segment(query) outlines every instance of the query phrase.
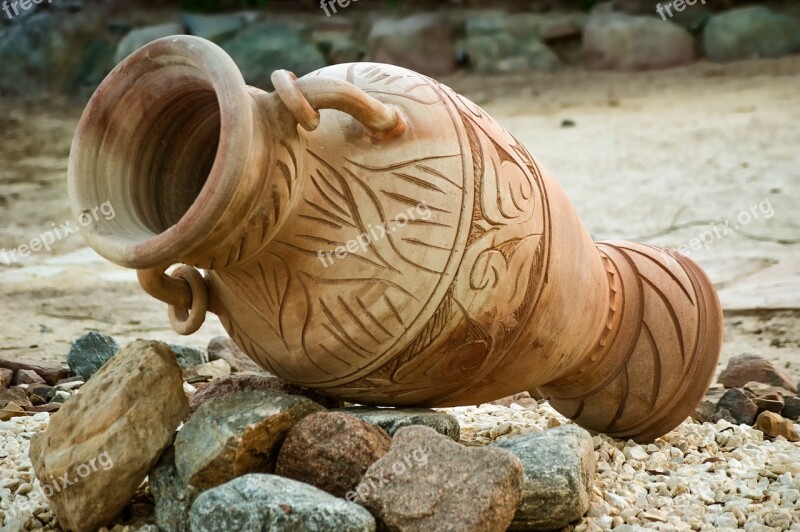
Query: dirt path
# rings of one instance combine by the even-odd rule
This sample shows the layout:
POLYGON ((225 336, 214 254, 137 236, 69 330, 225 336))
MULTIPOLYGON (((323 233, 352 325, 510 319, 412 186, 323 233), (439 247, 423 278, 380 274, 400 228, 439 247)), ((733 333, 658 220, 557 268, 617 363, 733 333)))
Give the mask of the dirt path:
MULTIPOLYGON (((651 74, 591 74, 574 70, 562 75, 493 79, 463 76, 445 82, 479 102, 513 133, 517 135, 564 186, 595 239, 644 238, 651 243, 684 249, 706 269, 719 288, 727 316, 724 358, 748 351, 771 357, 800 378, 800 256, 800 214, 796 198, 800 196, 800 166, 796 149, 800 144, 800 58, 725 66, 700 64, 688 68, 651 74)), ((211 337, 225 333, 214 317, 196 335, 182 339, 169 329, 164 306, 141 292, 133 273, 109 264, 88 249, 75 233, 9 267, 0 254, 0 357, 24 356, 64 360, 71 339, 89 330, 103 330, 121 343, 144 337, 203 347, 211 337)), ((81 110, 53 104, 27 110, 21 103, 4 101, 0 124, 0 249, 13 250, 70 219, 66 198, 66 167, 71 138, 81 110)))

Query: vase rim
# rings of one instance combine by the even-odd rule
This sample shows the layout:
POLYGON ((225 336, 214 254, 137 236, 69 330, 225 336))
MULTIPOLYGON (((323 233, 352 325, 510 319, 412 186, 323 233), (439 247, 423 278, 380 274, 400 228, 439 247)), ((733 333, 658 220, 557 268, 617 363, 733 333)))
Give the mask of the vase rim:
MULTIPOLYGON (((102 82, 90 100, 80 120, 72 145, 68 173, 68 186, 73 215, 77 216, 104 201, 110 202, 115 210, 129 207, 132 199, 121 192, 116 198, 100 197, 104 193, 113 196, 113 190, 125 190, 123 184, 114 183, 115 176, 85 175, 86 164, 96 174, 104 154, 102 149, 108 132, 116 124, 102 120, 109 117, 122 118, 125 112, 113 114, 114 108, 126 94, 149 82, 150 77, 165 74, 164 69, 179 69, 183 80, 207 84, 217 100, 219 115, 219 139, 213 165, 194 201, 176 223, 161 231, 144 234, 138 226, 136 231, 97 230, 92 227, 81 229, 82 234, 93 248, 104 257, 121 266, 140 269, 170 265, 187 257, 202 243, 206 243, 233 200, 246 167, 254 130, 253 102, 243 76, 230 56, 214 43, 195 36, 177 35, 155 40, 136 51, 120 63, 102 82), (114 199, 120 201, 121 205, 114 205, 114 199)), ((163 83, 164 96, 182 89, 173 83, 163 83)), ((147 131, 135 132, 147 135, 147 131)))

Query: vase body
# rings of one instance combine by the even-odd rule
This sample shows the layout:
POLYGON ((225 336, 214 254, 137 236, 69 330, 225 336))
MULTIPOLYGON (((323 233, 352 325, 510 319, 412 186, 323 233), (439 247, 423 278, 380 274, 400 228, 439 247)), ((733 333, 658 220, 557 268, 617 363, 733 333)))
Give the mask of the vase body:
POLYGON ((525 390, 541 392, 560 411, 589 429, 641 440, 652 439, 679 424, 700 400, 714 374, 721 343, 721 313, 713 285, 689 258, 648 246, 623 242, 593 243, 559 185, 518 141, 475 104, 432 79, 392 65, 360 63, 327 67, 271 94, 247 87, 219 48, 198 39, 183 37, 157 41, 129 58, 109 76, 90 103, 76 135, 70 166, 70 187, 74 211, 81 212, 94 202, 111 201, 122 217, 86 236, 95 249, 118 264, 145 270, 181 263, 206 271, 208 303, 235 342, 262 367, 287 381, 353 402, 382 405, 453 406, 485 402, 525 390), (367 95, 396 114, 402 125, 383 137, 343 110, 322 109, 307 104, 312 86, 331 88, 317 98, 350 110, 351 100, 367 95), (337 96, 338 88, 351 86, 356 92, 337 96))

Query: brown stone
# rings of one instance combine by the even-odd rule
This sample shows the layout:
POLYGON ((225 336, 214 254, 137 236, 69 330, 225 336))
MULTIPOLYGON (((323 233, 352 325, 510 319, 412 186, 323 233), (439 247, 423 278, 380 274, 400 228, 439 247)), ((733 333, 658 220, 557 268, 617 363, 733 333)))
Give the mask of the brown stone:
POLYGON ((248 371, 256 373, 267 373, 246 354, 242 351, 230 337, 226 336, 220 336, 212 339, 209 343, 207 348, 208 356, 210 361, 221 359, 227 361, 233 372, 241 372, 248 371))
POLYGON ((190 399, 190 412, 194 412, 204 403, 214 398, 227 396, 247 391, 268 391, 283 394, 305 396, 327 408, 337 408, 342 406, 342 401, 324 396, 315 391, 302 388, 288 383, 274 376, 247 374, 234 374, 216 379, 199 389, 190 399))
POLYGON ((13 387, 5 389, 0 389, 0 407, 9 402, 14 402, 23 407, 31 405, 30 401, 25 390, 19 387, 13 387))
POLYGON ((370 467, 355 491, 347 496, 348 500, 354 500, 365 506, 379 522, 379 527, 388 530, 430 531, 437 530, 456 530, 468 532, 502 532, 508 528, 521 501, 524 480, 523 467, 519 459, 507 451, 492 447, 465 447, 427 427, 410 426, 401 429, 395 434, 390 451, 370 467))
POLYGON ((14 371, 10 369, 6 368, 0 368, 0 389, 8 388, 11 384, 14 376, 14 371))
POLYGON ((4 359, 0 359, 0 368, 10 369, 15 371, 22 370, 32 370, 42 377, 47 384, 54 385, 60 380, 69 376, 69 370, 57 364, 48 362, 38 361, 33 361, 25 359, 18 359, 12 360, 4 359))
POLYGON ((15 417, 23 416, 27 415, 25 410, 21 406, 16 403, 12 401, 13 402, 8 402, 4 405, 0 407, 0 421, 7 421, 15 417))
POLYGON ((377 426, 340 412, 320 412, 308 416, 296 424, 289 432, 281 448, 277 461, 276 474, 310 484, 338 497, 344 497, 349 491, 354 490, 369 467, 390 450, 391 439, 385 431, 377 426))
POLYGON ((726 368, 720 375, 718 381, 728 388, 741 387, 752 381, 758 382, 772 386, 784 388, 793 394, 797 393, 797 386, 788 375, 777 368, 768 360, 758 355, 748 354, 743 354, 730 359, 726 368))
POLYGON ((524 405, 528 405, 531 398, 530 392, 525 391, 500 399, 489 402, 491 404, 509 407, 513 403, 524 405))
POLYGON ((52 402, 41 405, 24 407, 24 411, 31 413, 38 413, 42 412, 53 413, 59 411, 63 403, 52 402))
POLYGON ((782 436, 791 442, 796 442, 800 441, 800 435, 794 427, 793 422, 773 412, 765 411, 758 416, 756 423, 754 427, 764 433, 764 434, 773 438, 782 436))
POLYGON ((15 373, 12 383, 15 385, 29 384, 27 385, 36 384, 44 384, 45 380, 38 374, 34 371, 26 369, 18 369, 15 373))
POLYGON ((784 399, 779 393, 770 393, 759 397, 754 398, 753 401, 759 409, 759 411, 768 411, 776 413, 781 413, 785 404, 784 399))
POLYGON ((183 376, 184 380, 193 380, 197 378, 204 377, 209 380, 230 375, 231 371, 231 366, 224 360, 218 359, 207 363, 189 367, 183 370, 183 376))
POLYGON ((38 434, 32 439, 30 456, 37 476, 49 498, 51 508, 63 528, 79 532, 95 530, 107 524, 124 509, 165 448, 172 442, 176 428, 189 410, 182 388, 181 371, 168 345, 158 342, 135 341, 110 360, 83 386, 81 392, 62 405, 60 411, 53 415, 45 432, 38 434), (64 475, 65 479, 80 479, 59 490, 49 484, 64 475))

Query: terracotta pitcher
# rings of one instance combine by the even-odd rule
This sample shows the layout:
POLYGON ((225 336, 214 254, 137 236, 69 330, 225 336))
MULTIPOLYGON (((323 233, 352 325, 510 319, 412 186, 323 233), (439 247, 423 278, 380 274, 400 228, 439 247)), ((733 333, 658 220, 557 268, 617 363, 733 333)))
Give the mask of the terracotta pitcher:
POLYGON ((330 66, 298 79, 286 70, 273 73, 274 92, 247 87, 234 62, 216 44, 184 35, 157 40, 132 54, 107 77, 88 104, 75 135, 69 166, 69 193, 75 215, 109 201, 117 215, 92 226, 83 234, 94 249, 115 264, 137 269, 143 289, 168 304, 173 328, 184 335, 198 330, 207 311, 216 313, 234 341, 260 365, 287 381, 361 404, 443 406, 477 404, 529 389, 550 398, 553 406, 584 427, 621 437, 650 440, 678 426, 698 403, 712 378, 721 346, 722 316, 716 293, 707 276, 687 257, 646 245, 624 242, 593 243, 561 188, 518 141, 475 104, 436 81, 406 69, 384 64, 359 63, 330 66))

